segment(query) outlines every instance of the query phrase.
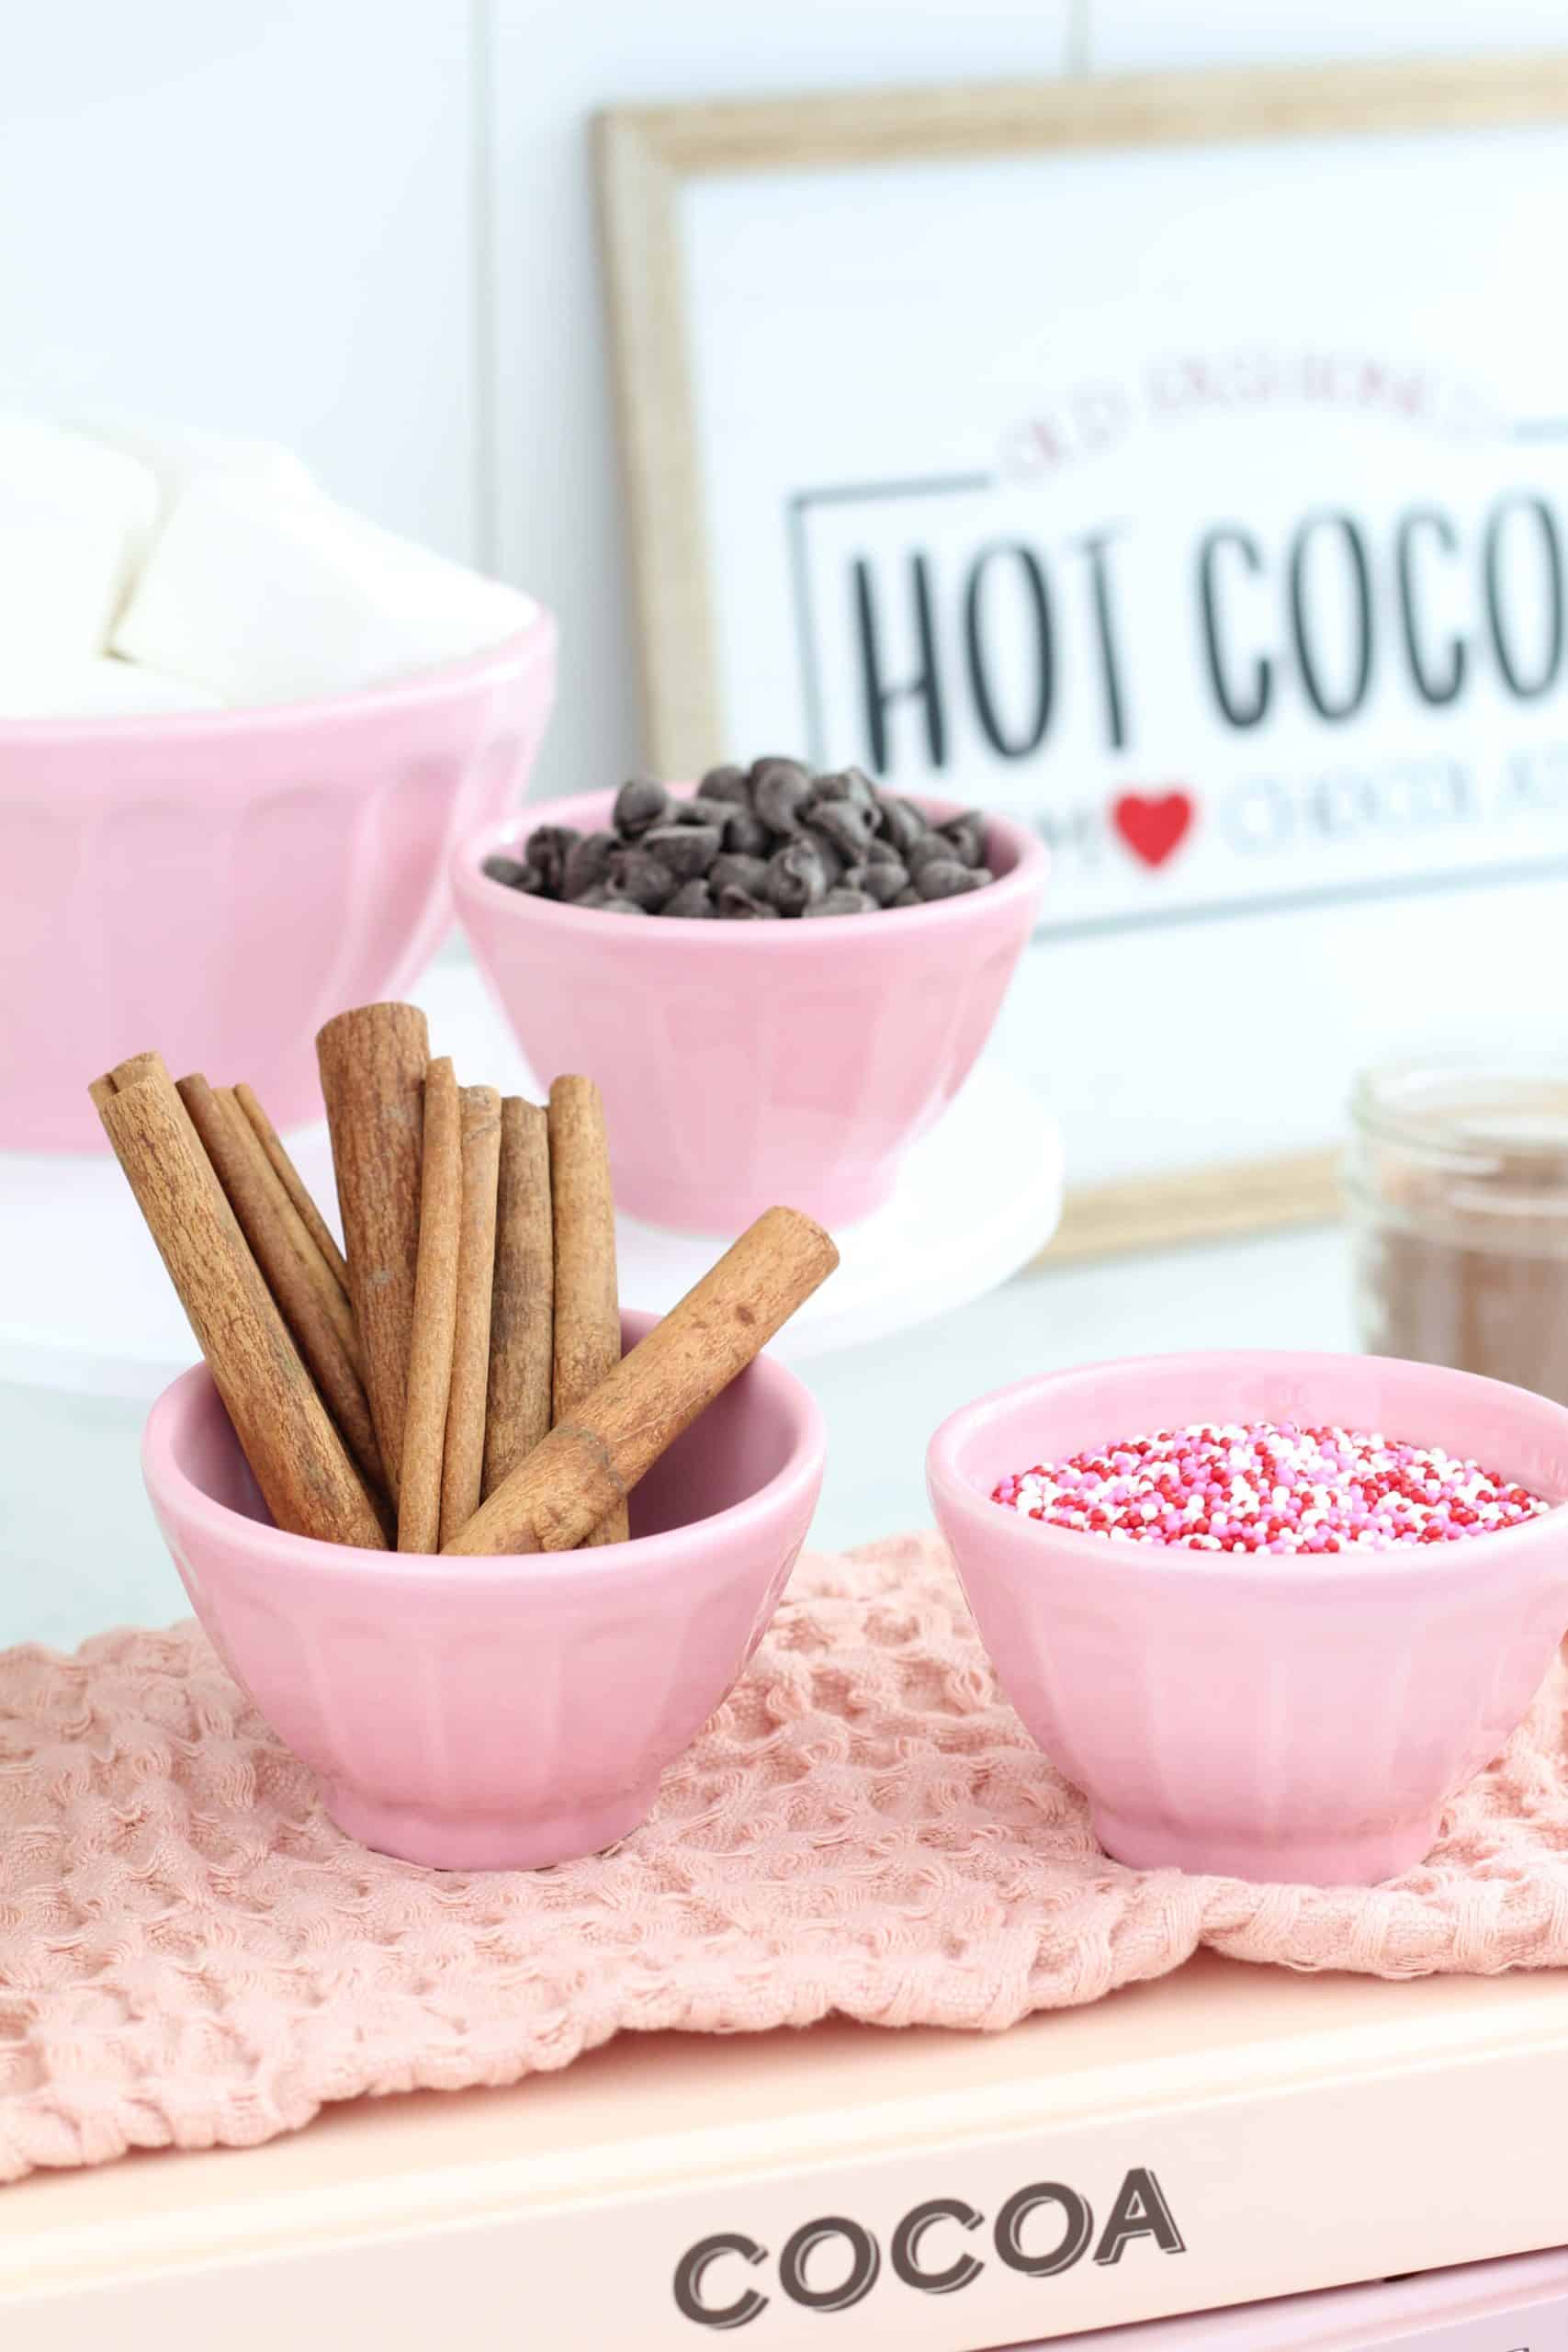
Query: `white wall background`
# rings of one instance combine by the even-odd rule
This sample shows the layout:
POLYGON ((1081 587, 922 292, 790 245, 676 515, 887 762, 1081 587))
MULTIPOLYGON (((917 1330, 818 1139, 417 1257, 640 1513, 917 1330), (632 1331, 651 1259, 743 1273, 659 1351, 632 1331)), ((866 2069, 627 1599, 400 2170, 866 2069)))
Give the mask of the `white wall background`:
POLYGON ((968 78, 1552 45, 1568 40, 1568 0, 51 0, 9 15, 0 48, 0 381, 15 398, 146 408, 292 442, 336 492, 391 525, 516 579, 557 610, 565 635, 561 706, 536 781, 540 792, 615 781, 637 757, 617 485, 604 356, 587 122, 604 103, 968 78))

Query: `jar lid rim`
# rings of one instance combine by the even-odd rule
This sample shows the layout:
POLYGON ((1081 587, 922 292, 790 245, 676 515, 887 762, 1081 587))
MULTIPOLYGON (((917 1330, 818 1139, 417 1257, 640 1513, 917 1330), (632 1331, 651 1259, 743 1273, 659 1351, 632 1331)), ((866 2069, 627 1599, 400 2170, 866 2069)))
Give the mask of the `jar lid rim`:
POLYGON ((1356 1080, 1351 1106, 1353 1120, 1361 1132, 1429 1149, 1443 1147, 1518 1161, 1562 1162, 1568 1154, 1568 1055, 1413 1057, 1364 1070, 1356 1080))

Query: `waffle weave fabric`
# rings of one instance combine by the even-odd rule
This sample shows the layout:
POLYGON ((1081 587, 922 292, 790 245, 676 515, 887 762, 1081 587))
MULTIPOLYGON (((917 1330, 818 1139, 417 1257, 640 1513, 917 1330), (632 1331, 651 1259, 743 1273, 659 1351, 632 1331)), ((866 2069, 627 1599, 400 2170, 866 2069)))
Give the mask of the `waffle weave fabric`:
POLYGON ((535 1873, 439 1873, 368 1854, 332 1826, 307 1770, 276 1743, 194 1626, 101 1634, 71 1657, 28 1646, 0 1655, 0 2178, 111 2160, 131 2148, 254 2143, 307 2123, 324 2103, 368 2093, 502 2084, 573 2060, 624 2028, 743 2031, 810 2023, 833 2011, 874 2023, 992 2030, 1177 1968, 1200 1944, 1247 1961, 1397 1975, 1568 1964, 1568 1679, 1558 1666, 1502 1758, 1453 1803, 1429 1863, 1381 1889, 1325 1891, 1126 1870, 1094 1845, 1082 1799, 1032 1745, 997 1689, 939 1539, 924 1534, 803 1563, 746 1678, 665 1781, 654 1818, 605 1856, 535 1873))

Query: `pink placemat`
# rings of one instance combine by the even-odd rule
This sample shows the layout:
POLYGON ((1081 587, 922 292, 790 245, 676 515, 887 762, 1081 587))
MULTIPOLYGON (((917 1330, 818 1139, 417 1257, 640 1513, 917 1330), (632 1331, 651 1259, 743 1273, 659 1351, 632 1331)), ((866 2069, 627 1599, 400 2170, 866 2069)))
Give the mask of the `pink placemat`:
POLYGON ((533 1874, 437 1874, 367 1853, 332 1827, 308 1773, 272 1738, 194 1627, 103 1634, 69 1658, 31 1646, 0 1654, 0 2177, 108 2160, 131 2148, 254 2143, 308 2122, 324 2102, 376 2092, 503 2084, 569 2062, 625 2028, 739 2031, 812 2023, 833 2010, 876 2024, 994 2028, 1175 1969, 1201 1944, 1244 1960, 1395 1975, 1568 1964, 1568 1684, 1559 1666, 1504 1756, 1451 1806, 1440 1848, 1426 1867, 1376 1891, 1323 1891, 1122 1870, 1095 1848, 1081 1799, 1032 1746, 997 1691, 939 1539, 892 1540, 849 1557, 806 1559, 745 1680, 665 1782, 654 1819, 606 1856, 533 1874))

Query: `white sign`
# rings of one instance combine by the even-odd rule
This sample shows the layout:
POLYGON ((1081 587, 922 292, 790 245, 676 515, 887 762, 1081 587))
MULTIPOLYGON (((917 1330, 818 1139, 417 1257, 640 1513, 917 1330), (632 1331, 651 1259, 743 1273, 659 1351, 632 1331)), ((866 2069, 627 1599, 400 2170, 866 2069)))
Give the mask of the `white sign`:
POLYGON ((1078 1184, 1282 1153, 1334 1141, 1355 1067, 1396 1050, 1506 1044, 1560 1019, 1568 912, 1568 346, 1555 288, 1568 239, 1568 133, 1541 126, 1037 153, 827 170, 708 172, 680 190, 688 348, 726 749, 857 763, 891 784, 1027 813, 1055 852, 1047 912, 996 1046, 1060 1107, 1078 1184))

